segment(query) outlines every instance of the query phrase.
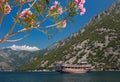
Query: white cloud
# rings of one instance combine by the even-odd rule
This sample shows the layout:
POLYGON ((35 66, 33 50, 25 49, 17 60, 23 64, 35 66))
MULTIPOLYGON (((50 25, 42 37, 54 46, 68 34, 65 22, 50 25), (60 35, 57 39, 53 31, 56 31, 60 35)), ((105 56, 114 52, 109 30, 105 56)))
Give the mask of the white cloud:
POLYGON ((35 51, 40 50, 40 49, 34 46, 30 46, 24 45, 21 46, 14 45, 7 47, 10 48, 14 50, 22 50, 31 51, 35 51))

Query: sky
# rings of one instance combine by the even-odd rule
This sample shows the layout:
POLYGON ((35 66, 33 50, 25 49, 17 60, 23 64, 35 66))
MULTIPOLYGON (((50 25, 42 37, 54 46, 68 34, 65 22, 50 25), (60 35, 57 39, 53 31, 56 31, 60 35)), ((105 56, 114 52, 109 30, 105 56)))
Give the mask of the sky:
MULTIPOLYGON (((32 48, 39 49, 43 49, 51 45, 55 42, 61 40, 62 40, 68 37, 73 33, 77 32, 78 31, 94 16, 107 8, 114 2, 117 0, 86 0, 86 1, 85 5, 84 5, 86 9, 86 13, 82 16, 78 15, 75 17, 74 18, 74 23, 70 24, 68 22, 66 28, 65 28, 60 31, 56 31, 58 32, 54 31, 52 33, 53 35, 51 39, 47 39, 49 38, 44 34, 36 30, 33 30, 29 32, 27 37, 24 39, 17 42, 12 43, 4 42, 4 43, 0 45, 0 48, 9 47, 15 47, 16 49, 16 46, 20 48, 21 46, 21 48, 26 47, 30 49, 32 48)), ((7 33, 8 29, 9 26, 12 25, 13 21, 13 16, 12 18, 13 13, 17 10, 15 9, 11 11, 11 14, 7 15, 6 15, 0 28, 0 39, 7 33)), ((64 0, 57 0, 62 4, 63 4, 64 0)), ((19 38, 17 37, 22 35, 17 35, 19 36, 16 36, 12 39, 17 38, 19 38)), ((14 30, 16 30, 20 29, 18 28, 16 29, 14 30)))

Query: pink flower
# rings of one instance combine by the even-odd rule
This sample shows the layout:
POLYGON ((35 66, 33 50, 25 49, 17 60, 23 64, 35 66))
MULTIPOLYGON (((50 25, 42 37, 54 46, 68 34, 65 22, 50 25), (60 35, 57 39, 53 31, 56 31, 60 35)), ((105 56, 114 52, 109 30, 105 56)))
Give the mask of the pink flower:
POLYGON ((60 8, 62 7, 58 8, 57 12, 60 14, 64 13, 63 12, 62 8, 60 8))
POLYGON ((85 3, 85 0, 81 0, 80 3, 83 4, 85 3))
POLYGON ((32 13, 29 9, 25 9, 20 13, 19 17, 22 18, 24 18, 28 15, 32 15, 32 13))
POLYGON ((80 2, 78 0, 74 0, 74 3, 77 4, 80 2))
POLYGON ((4 6, 4 14, 9 14, 11 10, 11 9, 10 5, 6 2, 4 6))
POLYGON ((58 1, 55 1, 53 6, 50 7, 50 10, 56 9, 56 8, 58 5, 59 4, 58 1))
POLYGON ((50 10, 52 10, 56 8, 57 7, 53 5, 53 6, 50 7, 50 10))
POLYGON ((80 11, 80 15, 83 15, 86 11, 86 9, 85 8, 81 8, 80 11))
POLYGON ((83 8, 83 4, 79 4, 78 7, 79 9, 83 8))
POLYGON ((66 26, 66 20, 63 20, 62 23, 62 28, 65 28, 66 26))
POLYGON ((0 0, 0 2, 5 2, 7 0, 0 0))
POLYGON ((86 9, 84 7, 85 0, 74 0, 74 2, 76 5, 76 6, 80 11, 80 15, 83 15, 86 11, 86 9))
POLYGON ((59 4, 58 1, 55 1, 54 4, 56 6, 59 4))

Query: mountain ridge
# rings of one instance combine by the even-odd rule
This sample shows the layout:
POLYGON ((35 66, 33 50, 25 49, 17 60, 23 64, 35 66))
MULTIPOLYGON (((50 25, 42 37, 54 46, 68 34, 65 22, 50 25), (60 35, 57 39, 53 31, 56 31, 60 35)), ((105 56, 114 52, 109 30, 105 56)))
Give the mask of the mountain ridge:
POLYGON ((18 69, 22 66, 26 65, 27 64, 31 61, 35 59, 36 57, 37 55, 37 57, 45 52, 47 50, 42 50, 34 51, 30 52, 32 51, 20 50, 18 51, 14 50, 10 49, 12 48, 2 48, 4 49, 0 49, 0 71, 14 71, 18 69))

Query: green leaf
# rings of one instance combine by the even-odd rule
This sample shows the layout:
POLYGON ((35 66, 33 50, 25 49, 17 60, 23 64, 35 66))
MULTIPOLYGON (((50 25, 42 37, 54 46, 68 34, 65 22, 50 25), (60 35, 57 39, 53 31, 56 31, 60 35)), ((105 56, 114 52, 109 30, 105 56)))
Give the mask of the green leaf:
POLYGON ((76 11, 71 11, 69 14, 70 17, 72 17, 78 14, 77 13, 76 11))
POLYGON ((68 6, 66 7, 70 8, 74 8, 75 6, 76 5, 72 2, 68 2, 68 6))

